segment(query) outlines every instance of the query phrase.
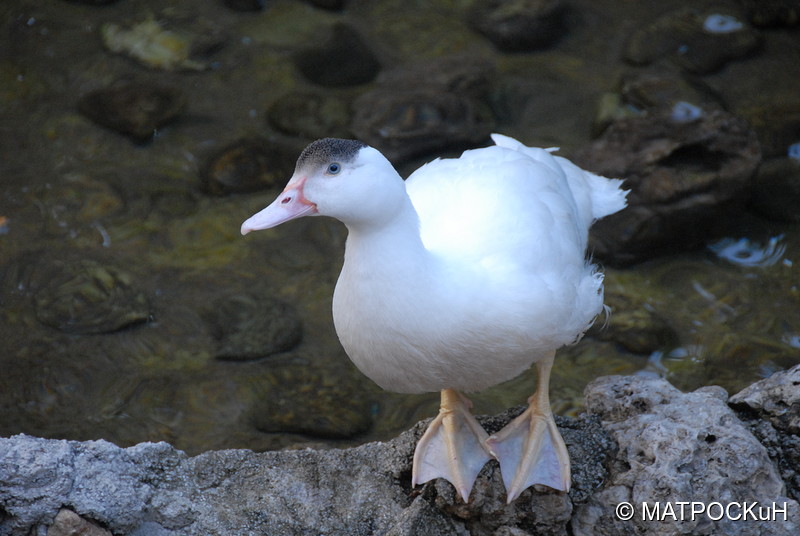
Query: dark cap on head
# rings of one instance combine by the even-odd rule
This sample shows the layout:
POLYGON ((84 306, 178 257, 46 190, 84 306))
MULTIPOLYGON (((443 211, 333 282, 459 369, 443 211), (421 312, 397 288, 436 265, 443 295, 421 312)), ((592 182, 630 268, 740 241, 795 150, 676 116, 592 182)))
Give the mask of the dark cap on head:
POLYGON ((306 147, 300 154, 296 165, 296 169, 308 166, 321 166, 335 161, 344 162, 348 162, 352 161, 360 150, 367 145, 357 140, 340 139, 336 138, 324 138, 313 142, 306 147))

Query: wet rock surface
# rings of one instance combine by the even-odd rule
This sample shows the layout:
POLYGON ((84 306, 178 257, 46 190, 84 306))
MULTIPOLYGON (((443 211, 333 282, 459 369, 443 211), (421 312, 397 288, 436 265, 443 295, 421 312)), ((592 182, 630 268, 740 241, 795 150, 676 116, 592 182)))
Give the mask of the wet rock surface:
MULTIPOLYGON (((301 450, 261 453, 243 450, 212 451, 191 458, 164 443, 144 443, 125 449, 104 441, 76 442, 42 439, 21 435, 0 440, 0 501, 6 512, 0 523, 3 534, 18 535, 77 526, 91 534, 148 533, 186 535, 251 531, 287 534, 316 532, 334 535, 469 534, 615 535, 690 533, 796 535, 799 505, 787 495, 777 469, 762 446, 726 404, 727 396, 721 388, 710 387, 683 394, 663 380, 616 376, 601 378, 588 387, 586 394, 591 415, 557 419, 573 461, 573 488, 568 494, 530 490, 507 506, 497 463, 488 463, 479 476, 469 503, 463 504, 449 484, 438 480, 414 489, 410 488, 411 457, 427 421, 386 443, 371 443, 345 450, 301 450), (613 509, 624 500, 633 504, 687 501, 707 502, 755 501, 785 509, 787 515, 770 521, 713 519, 703 514, 692 520, 620 520, 613 509)), ((522 409, 480 420, 487 429, 494 432, 522 409)), ((768 397, 781 390, 770 383, 790 385, 793 381, 777 378, 758 389, 768 397)))
POLYGON ((600 221, 593 228, 596 254, 601 258, 620 264, 635 262, 657 255, 696 247, 713 237, 713 225, 735 210, 739 210, 752 177, 761 158, 760 148, 755 134, 744 120, 722 111, 689 115, 671 109, 617 121, 578 155, 577 160, 585 168, 609 177, 625 177, 625 187, 630 189, 627 209, 600 221))
POLYGON ((78 108, 81 113, 96 123, 130 137, 137 142, 142 143, 152 139, 157 129, 177 119, 183 112, 186 106, 186 99, 180 90, 170 87, 133 83, 91 92, 82 97, 78 102, 78 108))

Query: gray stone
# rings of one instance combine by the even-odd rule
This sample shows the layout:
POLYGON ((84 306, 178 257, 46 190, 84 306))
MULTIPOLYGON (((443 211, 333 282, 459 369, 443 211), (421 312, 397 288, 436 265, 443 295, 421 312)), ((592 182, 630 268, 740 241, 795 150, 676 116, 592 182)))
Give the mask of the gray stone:
POLYGON ((786 485, 789 496, 800 501, 800 429, 800 364, 791 369, 779 372, 746 388, 732 397, 729 402, 752 432, 766 448, 771 460, 776 464, 786 485))
POLYGON ((777 372, 768 378, 758 382, 744 389, 730 398, 730 405, 741 408, 748 408, 769 421, 776 428, 795 435, 800 435, 800 364, 791 369, 777 372))
MULTIPOLYGON (((587 388, 586 402, 593 415, 557 419, 573 462, 573 486, 569 494, 529 489, 508 506, 496 461, 486 464, 466 505, 447 482, 438 480, 413 489, 410 485, 411 458, 426 421, 388 442, 376 442, 349 449, 303 450, 257 453, 246 450, 211 451, 191 458, 165 443, 145 443, 123 449, 105 441, 82 442, 44 439, 21 435, 0 440, 0 535, 99 533, 157 536, 222 534, 431 535, 465 534, 495 536, 611 534, 620 535, 649 534, 798 534, 798 502, 786 497, 785 486, 767 451, 727 405, 727 393, 717 386, 683 394, 663 380, 634 377, 601 377, 587 388), (689 519, 690 511, 681 519, 621 521, 613 510, 621 501, 672 504, 676 509, 681 502, 753 502, 786 508, 787 520, 780 515, 773 521, 689 519)), ((491 434, 522 410, 516 407, 498 416, 479 418, 491 434)))
MULTIPOLYGON (((800 509, 797 502, 787 497, 784 483, 765 449, 727 405, 727 394, 720 387, 705 387, 690 393, 682 393, 663 379, 612 376, 598 379, 586 388, 586 406, 589 411, 600 415, 604 426, 620 446, 613 463, 612 476, 586 503, 577 507, 572 522, 574 535, 627 534, 716 534, 732 535, 757 534, 798 534, 800 509), (752 503, 786 509, 786 519, 781 515, 768 522, 751 519, 718 518, 717 511, 692 516, 689 504, 693 502, 708 505, 717 501, 720 505, 752 503), (663 510, 669 503, 677 515, 645 520, 645 504, 651 509, 658 503, 663 510), (621 520, 615 513, 616 505, 628 501, 635 509, 631 520, 621 520), (680 513, 680 503, 686 503, 684 515, 680 513)), ((742 509, 735 505, 730 510, 733 517, 741 515, 742 509)))

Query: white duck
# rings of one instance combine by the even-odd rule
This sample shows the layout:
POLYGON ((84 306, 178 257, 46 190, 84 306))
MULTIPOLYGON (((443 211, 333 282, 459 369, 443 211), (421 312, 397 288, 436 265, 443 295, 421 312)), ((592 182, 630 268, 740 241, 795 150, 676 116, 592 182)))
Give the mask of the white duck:
POLYGON ((467 151, 458 159, 438 159, 418 169, 405 182, 379 151, 354 140, 324 139, 312 143, 302 152, 287 187, 272 204, 243 223, 241 233, 268 228, 305 215, 328 215, 342 221, 348 229, 344 263, 333 297, 333 321, 343 347, 357 367, 384 389, 406 393, 441 391, 441 409, 417 445, 413 462, 412 485, 443 477, 452 483, 466 503, 479 470, 492 456, 499 461, 509 503, 531 484, 542 484, 566 492, 570 485, 570 461, 550 408, 548 386, 555 350, 578 340, 603 308, 603 276, 585 257, 589 227, 594 220, 621 210, 626 204, 620 181, 597 176, 546 150, 527 147, 510 137, 494 134, 495 146, 467 151), (514 378, 535 363, 538 369, 537 388, 526 411, 495 435, 489 437, 470 412, 471 404, 461 391, 474 392, 514 378))

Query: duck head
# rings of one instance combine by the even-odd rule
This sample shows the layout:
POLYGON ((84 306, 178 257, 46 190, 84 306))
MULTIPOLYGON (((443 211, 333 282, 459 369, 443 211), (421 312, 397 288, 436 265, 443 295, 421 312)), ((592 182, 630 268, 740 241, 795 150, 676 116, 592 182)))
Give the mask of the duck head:
POLYGON ((312 143, 303 150, 298 159, 294 173, 283 191, 270 205, 245 221, 241 228, 242 234, 273 227, 290 220, 311 215, 322 215, 334 217, 349 227, 365 224, 378 225, 396 214, 406 196, 404 183, 391 164, 379 151, 358 141, 330 138, 325 138, 312 143))

